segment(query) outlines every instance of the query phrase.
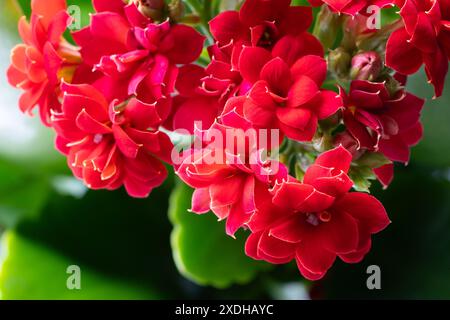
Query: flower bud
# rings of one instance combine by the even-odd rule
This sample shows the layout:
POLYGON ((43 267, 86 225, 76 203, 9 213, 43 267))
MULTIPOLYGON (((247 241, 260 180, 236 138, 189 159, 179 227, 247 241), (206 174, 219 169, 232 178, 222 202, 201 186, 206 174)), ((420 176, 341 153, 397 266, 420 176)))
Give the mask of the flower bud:
POLYGON ((352 79, 361 80, 366 80, 373 81, 377 79, 380 74, 382 70, 382 62, 380 56, 376 52, 372 51, 367 51, 369 52, 364 52, 356 55, 352 58, 350 75, 352 79))
POLYGON ((168 6, 169 14, 170 19, 177 22, 181 21, 185 13, 185 7, 182 1, 180 0, 172 0, 169 4, 168 6))
POLYGON ((334 50, 330 51, 330 52, 328 56, 328 61, 329 69, 339 78, 343 78, 347 77, 350 67, 351 58, 349 53, 343 48, 339 47, 334 50))
POLYGON ((160 21, 164 19, 165 7, 165 1, 163 0, 133 0, 136 5, 141 13, 146 16, 156 21, 160 21))
POLYGON ((313 33, 320 41, 325 49, 331 48, 335 44, 338 34, 342 27, 342 16, 338 15, 333 12, 326 6, 322 6, 321 10, 317 16, 317 20, 314 28, 313 33))

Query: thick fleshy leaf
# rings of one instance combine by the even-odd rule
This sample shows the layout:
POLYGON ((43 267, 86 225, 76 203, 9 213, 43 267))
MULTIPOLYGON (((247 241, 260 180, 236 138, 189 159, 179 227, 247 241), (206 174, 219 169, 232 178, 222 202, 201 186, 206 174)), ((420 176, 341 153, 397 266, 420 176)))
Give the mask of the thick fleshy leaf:
POLYGON ((199 284, 210 285, 221 288, 227 287, 234 283, 246 283, 253 279, 259 271, 269 267, 266 263, 256 262, 244 254, 244 248, 245 238, 243 234, 238 232, 235 240, 224 233, 224 223, 218 223, 216 218, 213 214, 197 215, 187 212, 190 207, 192 191, 186 186, 180 183, 175 190, 170 201, 169 215, 174 227, 171 238, 171 242, 176 266, 183 275, 199 284), (214 264, 204 263, 208 261, 214 261, 214 264))

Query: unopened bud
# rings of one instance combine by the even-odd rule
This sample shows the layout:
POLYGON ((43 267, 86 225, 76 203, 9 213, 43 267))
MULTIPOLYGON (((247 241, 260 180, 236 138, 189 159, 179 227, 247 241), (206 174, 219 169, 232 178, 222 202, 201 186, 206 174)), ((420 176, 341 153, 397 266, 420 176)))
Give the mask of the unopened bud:
POLYGON ((331 11, 325 4, 317 16, 315 26, 314 25, 313 35, 319 39, 325 49, 332 48, 338 38, 338 34, 342 27, 342 16, 339 15, 331 11))
POLYGON ((165 1, 163 0, 133 0, 133 1, 136 5, 141 13, 155 21, 160 21, 164 19, 165 11, 165 1))
POLYGON ((351 63, 351 56, 343 47, 339 47, 334 50, 330 51, 328 58, 328 65, 330 70, 339 78, 343 78, 347 77, 350 69, 351 63))
POLYGON ((168 8, 169 12, 169 16, 172 21, 178 22, 182 20, 184 15, 185 15, 185 7, 182 1, 180 0, 173 0, 169 3, 168 8))
POLYGON ((352 79, 361 80, 367 80, 372 81, 376 80, 379 76, 382 70, 382 62, 380 56, 376 52, 372 51, 367 51, 369 52, 365 52, 355 55, 352 59, 352 65, 350 75, 352 79))

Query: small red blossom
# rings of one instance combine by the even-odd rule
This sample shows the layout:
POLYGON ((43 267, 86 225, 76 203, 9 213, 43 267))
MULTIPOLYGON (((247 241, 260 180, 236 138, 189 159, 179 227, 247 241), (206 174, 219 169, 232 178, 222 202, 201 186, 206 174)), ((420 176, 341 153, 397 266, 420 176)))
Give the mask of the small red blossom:
POLYGON ((409 161, 410 153, 410 148, 418 143, 422 136, 422 127, 420 121, 420 115, 424 104, 424 100, 404 90, 400 90, 394 94, 390 94, 384 83, 378 83, 360 80, 356 80, 351 83, 350 90, 348 95, 341 89, 341 95, 343 99, 345 107, 343 119, 347 130, 357 143, 356 150, 363 149, 373 151, 378 151, 382 153, 391 160, 406 163, 409 161))
POLYGON ((400 73, 406 75, 414 74, 423 65, 425 65, 425 70, 430 83, 434 86, 436 98, 442 95, 445 79, 448 69, 448 59, 450 59, 450 1, 426 0, 401 0, 396 3, 401 7, 400 14, 405 25, 391 34, 386 46, 386 65, 400 73))
POLYGON ((95 0, 94 5, 97 12, 93 15, 89 26, 73 34, 75 40, 81 48, 81 53, 85 63, 91 66, 109 79, 104 81, 105 86, 102 91, 108 92, 116 98, 123 99, 130 95, 136 95, 142 102, 153 103, 160 100, 168 100, 173 92, 178 72, 178 65, 191 63, 197 59, 201 52, 205 38, 191 27, 179 24, 172 25, 169 21, 155 23, 140 12, 134 2, 127 4, 121 0, 95 0))
POLYGON ((205 144, 203 148, 198 150, 191 150, 177 170, 178 176, 186 183, 195 189, 192 201, 192 211, 201 214, 211 211, 221 220, 226 219, 226 233, 232 237, 238 229, 247 223, 255 212, 257 199, 265 199, 268 188, 276 182, 287 178, 287 170, 282 164, 275 161, 266 160, 261 157, 263 150, 259 149, 258 134, 254 131, 246 131, 252 129, 251 124, 243 118, 241 113, 245 97, 239 97, 230 100, 226 107, 227 112, 221 116, 220 123, 216 122, 212 127, 202 134, 202 140, 205 144), (213 130, 220 133, 224 140, 207 142, 214 136, 213 130), (231 148, 229 142, 234 139, 238 142, 231 148), (250 136, 245 136, 247 132, 250 136), (241 139, 245 137, 245 141, 241 139))
POLYGON ((223 12, 210 21, 210 30, 219 46, 227 45, 231 42, 238 44, 249 45, 270 48, 275 44, 277 40, 286 35, 296 35, 306 31, 312 22, 312 11, 310 7, 298 6, 290 6, 291 0, 246 0, 239 11, 227 11, 223 12))
POLYGON ((63 39, 62 35, 68 25, 70 19, 66 11, 66 4, 65 0, 52 1, 34 0, 31 3, 32 12, 29 24, 24 16, 19 21, 18 27, 20 35, 24 43, 13 48, 11 54, 11 65, 7 72, 7 77, 10 84, 25 91, 19 101, 20 110, 31 114, 34 108, 38 106, 40 116, 43 123, 47 126, 51 125, 49 120, 51 110, 59 110, 60 106, 58 99, 58 87, 61 79, 71 81, 74 70, 80 61, 79 52, 63 39))
POLYGON ((246 243, 246 254, 253 258, 277 264, 289 262, 295 258, 298 267, 303 276, 311 280, 317 280, 323 277, 334 262, 337 256, 346 263, 355 263, 361 261, 371 246, 371 235, 379 232, 385 228, 390 222, 385 210, 380 202, 368 194, 356 192, 348 192, 353 184, 347 175, 352 159, 351 155, 344 147, 338 147, 319 156, 314 164, 307 170, 302 184, 293 178, 276 185, 272 192, 273 196, 272 202, 277 209, 270 211, 278 214, 272 218, 264 214, 255 215, 249 225, 252 231, 246 243))
POLYGON ((246 47, 242 52, 239 63, 241 73, 245 81, 252 84, 247 100, 244 106, 244 115, 256 128, 276 128, 281 130, 288 138, 299 141, 308 141, 312 139, 317 129, 318 120, 327 118, 336 112, 343 105, 340 98, 334 91, 321 90, 320 88, 326 76, 327 69, 325 60, 318 55, 313 55, 322 49, 306 45, 307 40, 312 40, 312 38, 296 38, 287 37, 280 40, 271 53, 265 49, 252 47, 246 47), (296 54, 296 44, 300 46, 296 54))
POLYGON ((109 103, 100 92, 90 85, 71 85, 63 83, 62 88, 64 95, 62 103, 62 111, 52 114, 52 124, 57 134, 56 145, 57 149, 67 156, 69 166, 76 177, 84 181, 89 188, 115 190, 123 185, 132 197, 146 197, 152 189, 162 184, 168 174, 160 159, 170 163, 171 142, 165 134, 157 130, 161 120, 155 105, 146 104, 134 98, 122 103, 116 100, 109 103))

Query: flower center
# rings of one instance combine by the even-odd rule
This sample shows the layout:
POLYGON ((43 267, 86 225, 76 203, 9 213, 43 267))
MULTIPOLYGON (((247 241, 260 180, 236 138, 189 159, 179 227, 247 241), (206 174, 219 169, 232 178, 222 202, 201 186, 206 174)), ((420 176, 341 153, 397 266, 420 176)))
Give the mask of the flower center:
POLYGON ((103 139, 103 135, 101 134, 96 134, 93 139, 93 141, 95 144, 99 144, 103 139))
POLYGON ((318 226, 321 223, 325 223, 330 221, 331 219, 331 215, 330 213, 326 211, 323 211, 319 213, 307 213, 306 216, 306 221, 312 225, 314 226, 318 226))

